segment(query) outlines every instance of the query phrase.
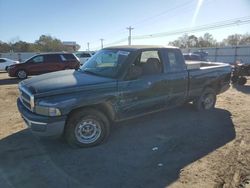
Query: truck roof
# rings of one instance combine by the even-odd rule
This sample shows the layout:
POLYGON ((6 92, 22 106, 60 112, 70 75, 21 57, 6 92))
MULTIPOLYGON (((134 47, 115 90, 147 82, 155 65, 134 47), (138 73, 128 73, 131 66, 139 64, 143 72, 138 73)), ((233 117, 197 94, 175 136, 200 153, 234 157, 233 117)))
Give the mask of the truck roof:
POLYGON ((120 46, 115 46, 104 48, 105 49, 116 49, 131 50, 129 51, 134 50, 145 49, 160 48, 166 48, 177 49, 177 47, 171 46, 155 45, 122 45, 120 46))

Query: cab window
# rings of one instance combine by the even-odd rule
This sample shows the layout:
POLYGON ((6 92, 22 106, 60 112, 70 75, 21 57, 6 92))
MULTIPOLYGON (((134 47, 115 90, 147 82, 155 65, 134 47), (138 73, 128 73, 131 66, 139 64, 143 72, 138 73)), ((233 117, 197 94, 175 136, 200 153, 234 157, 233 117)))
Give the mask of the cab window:
POLYGON ((157 50, 152 50, 148 51, 142 51, 140 55, 138 56, 136 60, 132 66, 136 66, 141 69, 141 76, 149 75, 153 75, 162 73, 163 69, 163 67, 162 62, 160 58, 159 53, 157 50))
POLYGON ((168 72, 176 72, 184 70, 184 58, 182 56, 181 52, 180 52, 176 50, 171 50, 167 52, 167 57, 169 66, 168 67, 168 72))

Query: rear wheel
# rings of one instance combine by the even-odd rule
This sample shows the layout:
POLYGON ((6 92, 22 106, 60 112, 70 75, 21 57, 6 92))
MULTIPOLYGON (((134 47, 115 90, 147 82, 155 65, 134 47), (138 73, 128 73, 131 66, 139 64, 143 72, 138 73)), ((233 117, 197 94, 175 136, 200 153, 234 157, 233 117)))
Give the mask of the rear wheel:
POLYGON ((23 79, 27 78, 27 74, 25 70, 18 70, 17 72, 17 76, 19 79, 23 79))
POLYGON ((76 112, 71 115, 70 116, 68 121, 67 122, 65 130, 65 137, 67 141, 70 145, 81 147, 90 147, 95 146, 101 143, 108 137, 110 130, 109 122, 105 115, 102 113, 96 110, 92 109, 84 109, 76 112))
POLYGON ((8 68, 10 67, 6 66, 5 69, 5 71, 8 71, 8 68))
POLYGON ((193 101, 194 106, 195 104, 196 109, 201 111, 202 110, 209 110, 214 108, 216 101, 216 93, 213 88, 209 88, 205 89, 202 93, 201 96, 197 98, 197 99, 193 101))

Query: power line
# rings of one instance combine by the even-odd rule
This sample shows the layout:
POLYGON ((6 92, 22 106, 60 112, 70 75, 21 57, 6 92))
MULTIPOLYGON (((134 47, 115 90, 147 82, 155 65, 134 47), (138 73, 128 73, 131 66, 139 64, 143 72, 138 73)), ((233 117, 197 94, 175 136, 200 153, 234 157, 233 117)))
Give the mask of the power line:
POLYGON ((159 13, 146 18, 141 20, 142 21, 139 21, 131 25, 139 25, 137 24, 141 25, 141 23, 143 23, 149 20, 151 20, 155 18, 159 17, 163 15, 168 14, 173 11, 178 10, 176 9, 182 8, 193 2, 193 0, 188 0, 190 1, 187 1, 174 7, 170 8, 159 13))
POLYGON ((238 18, 215 23, 211 24, 198 26, 193 28, 187 28, 165 32, 149 34, 146 35, 134 36, 133 39, 138 39, 155 38, 169 36, 174 35, 186 33, 201 31, 208 30, 216 29, 233 26, 236 25, 241 25, 250 23, 250 17, 241 17, 243 18, 238 18))
MULTIPOLYGON (((128 40, 127 36, 126 38, 123 38, 119 40, 115 41, 111 43, 105 44, 105 46, 110 46, 118 44, 122 42, 124 42, 128 40)), ((100 49, 99 45, 98 47, 94 47, 93 49, 96 50, 100 49)))
MULTIPOLYGON (((191 28, 184 28, 182 29, 165 32, 148 34, 146 35, 140 35, 132 37, 131 38, 131 39, 138 40, 143 39, 158 38, 163 37, 176 35, 180 34, 196 32, 201 31, 205 31, 223 28, 227 27, 231 27, 236 25, 240 25, 249 24, 250 22, 250 16, 246 16, 244 17, 236 18, 222 21, 208 24, 195 27, 191 28)), ((110 46, 118 44, 127 40, 127 38, 123 38, 121 39, 111 43, 106 44, 106 46, 110 46)), ((94 49, 99 49, 98 47, 94 49)))
MULTIPOLYGON (((172 8, 170 8, 164 11, 154 15, 145 18, 140 21, 136 22, 133 24, 131 25, 139 25, 137 24, 141 25, 141 23, 143 23, 149 20, 151 20, 155 18, 159 17, 165 14, 167 14, 172 11, 174 11, 180 8, 187 6, 187 5, 192 3, 193 1, 194 3, 194 0, 190 0, 188 1, 187 1, 172 8)), ((114 32, 104 35, 106 38, 109 36, 116 34, 119 32, 121 35, 121 33, 125 33, 124 31, 120 29, 121 30, 117 30, 117 32, 114 32)), ((99 40, 94 40, 96 41, 91 41, 91 43, 94 43, 98 41, 99 40)), ((113 44, 116 42, 113 42, 109 44, 113 44)), ((98 47, 95 49, 99 49, 98 47)))

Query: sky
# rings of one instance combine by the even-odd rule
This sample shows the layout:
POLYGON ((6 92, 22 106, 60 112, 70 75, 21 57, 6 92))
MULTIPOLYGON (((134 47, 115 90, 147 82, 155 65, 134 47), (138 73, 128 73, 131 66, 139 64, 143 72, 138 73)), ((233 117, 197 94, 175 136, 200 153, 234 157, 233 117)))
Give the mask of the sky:
MULTIPOLYGON (((100 39, 104 38, 104 46, 114 45, 127 44, 128 31, 126 28, 130 26, 134 28, 132 31, 132 37, 135 36, 145 35, 149 36, 155 33, 169 32, 185 28, 190 28, 242 17, 250 17, 250 0, 93 0, 89 1, 85 0, 0 0, 0 40, 6 42, 15 42, 19 40, 29 42, 33 42, 38 39, 43 34, 50 35, 64 41, 75 41, 81 46, 81 50, 86 50, 88 41, 90 50, 95 50, 101 47, 101 43, 100 39), (122 39, 122 42, 116 42, 122 39)), ((198 36, 202 36, 206 32, 210 33, 219 41, 231 34, 239 33, 240 34, 250 33, 250 23, 243 25, 236 24, 232 26, 218 29, 189 33, 198 36)), ((133 39, 131 44, 153 44, 166 45, 184 34, 176 34, 176 35, 157 37, 149 37, 142 39, 133 39)))

